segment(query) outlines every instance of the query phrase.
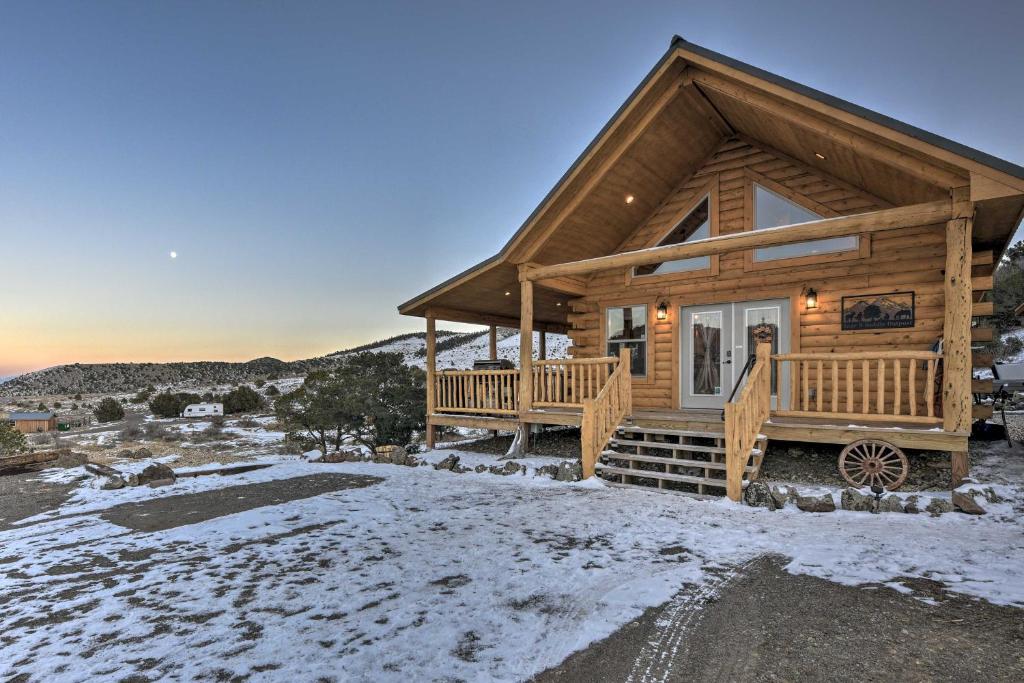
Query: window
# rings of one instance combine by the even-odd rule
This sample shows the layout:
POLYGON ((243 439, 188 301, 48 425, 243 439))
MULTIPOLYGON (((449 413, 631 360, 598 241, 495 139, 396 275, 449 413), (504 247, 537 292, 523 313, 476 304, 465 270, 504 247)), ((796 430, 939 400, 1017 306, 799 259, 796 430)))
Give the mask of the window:
MULTIPOLYGON (((701 239, 710 237, 710 197, 706 195, 656 246, 680 244, 687 241, 701 239)), ((658 275, 662 274, 705 270, 711 268, 711 257, 703 256, 635 267, 633 276, 658 275)))
MULTIPOLYGON (((753 229, 756 230, 819 220, 822 216, 801 206, 754 182, 753 189, 754 210, 753 229)), ((754 261, 768 261, 854 250, 859 249, 859 238, 855 236, 842 237, 810 241, 756 249, 754 253, 754 261)))
POLYGON ((647 305, 639 305, 623 307, 609 307, 606 313, 607 347, 609 356, 618 356, 622 348, 630 348, 631 358, 631 372, 634 376, 645 377, 646 373, 647 350, 646 339, 647 305))

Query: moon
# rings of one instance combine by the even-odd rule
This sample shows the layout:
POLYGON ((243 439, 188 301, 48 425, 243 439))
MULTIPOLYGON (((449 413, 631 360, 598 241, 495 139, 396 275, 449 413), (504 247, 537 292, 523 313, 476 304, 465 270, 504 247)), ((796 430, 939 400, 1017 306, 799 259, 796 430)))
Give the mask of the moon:
POLYGON ((169 255, 171 259, 176 259, 177 257, 177 252, 175 251, 171 251, 169 255))

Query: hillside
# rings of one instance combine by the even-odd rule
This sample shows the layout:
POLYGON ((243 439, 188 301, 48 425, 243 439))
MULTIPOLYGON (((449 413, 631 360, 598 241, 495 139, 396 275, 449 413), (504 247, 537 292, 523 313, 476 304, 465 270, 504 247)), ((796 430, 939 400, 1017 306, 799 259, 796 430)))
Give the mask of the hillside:
MULTIPOLYGON (((425 368, 425 333, 417 332, 398 336, 315 358, 288 362, 266 357, 243 362, 198 361, 194 362, 81 364, 61 365, 15 377, 0 385, 0 396, 44 396, 133 392, 148 386, 193 389, 250 382, 260 379, 274 379, 303 376, 312 369, 329 368, 345 355, 360 352, 397 352, 403 354, 406 364, 425 368)), ((475 360, 487 357, 488 349, 487 331, 476 333, 460 333, 438 330, 438 369, 467 369, 475 360)), ((519 334, 515 330, 499 330, 498 357, 518 361, 519 334)), ((548 338, 548 356, 554 358, 565 357, 569 343, 567 336, 550 334, 548 338)))

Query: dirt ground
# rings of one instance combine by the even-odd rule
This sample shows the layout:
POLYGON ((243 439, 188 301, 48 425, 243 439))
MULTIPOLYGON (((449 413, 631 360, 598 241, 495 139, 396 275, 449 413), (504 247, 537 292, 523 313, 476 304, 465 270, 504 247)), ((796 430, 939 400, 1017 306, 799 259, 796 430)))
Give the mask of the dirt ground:
POLYGON ((7 472, 0 474, 0 531, 9 528, 18 521, 48 511, 57 509, 69 497, 70 493, 78 484, 74 482, 66 484, 49 483, 41 480, 37 471, 30 470, 16 472, 7 472))
POLYGON ((814 577, 786 573, 783 558, 764 557, 696 591, 683 591, 670 602, 647 612, 606 639, 596 643, 533 679, 537 683, 559 681, 595 683, 625 681, 786 681, 809 680, 858 681, 889 680, 922 681, 1024 681, 1024 618, 1020 610, 947 594, 925 579, 904 582, 915 595, 907 595, 885 586, 845 586, 814 577))

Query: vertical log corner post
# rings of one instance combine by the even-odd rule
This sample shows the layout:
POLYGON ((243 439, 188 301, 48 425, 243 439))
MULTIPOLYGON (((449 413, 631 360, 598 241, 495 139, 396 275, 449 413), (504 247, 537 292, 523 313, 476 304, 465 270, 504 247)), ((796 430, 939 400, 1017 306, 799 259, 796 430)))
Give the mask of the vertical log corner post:
POLYGON ((428 313, 426 332, 426 415, 427 419, 426 434, 426 444, 428 449, 433 449, 435 442, 435 428, 430 422, 431 418, 435 411, 436 401, 436 319, 428 313))
MULTIPOLYGON (((974 206, 969 199, 969 187, 952 189, 952 217, 946 224, 946 261, 944 291, 945 307, 943 337, 943 425, 944 431, 969 432, 972 417, 971 384, 973 364, 971 345, 972 289, 971 279, 973 218, 974 206)), ((954 451, 951 455, 953 487, 957 487, 968 474, 968 453, 954 451)))
POLYGON ((489 360, 493 361, 497 361, 497 329, 496 325, 489 325, 489 360))
POLYGON ((521 414, 529 412, 532 408, 533 388, 533 282, 521 278, 520 346, 520 400, 519 405, 521 414))

